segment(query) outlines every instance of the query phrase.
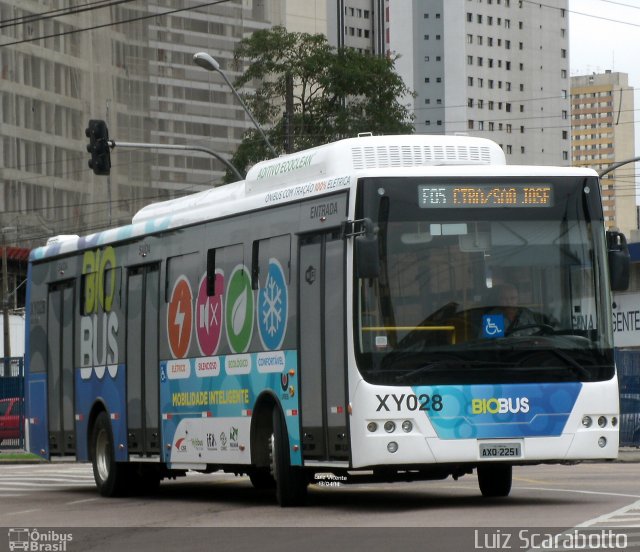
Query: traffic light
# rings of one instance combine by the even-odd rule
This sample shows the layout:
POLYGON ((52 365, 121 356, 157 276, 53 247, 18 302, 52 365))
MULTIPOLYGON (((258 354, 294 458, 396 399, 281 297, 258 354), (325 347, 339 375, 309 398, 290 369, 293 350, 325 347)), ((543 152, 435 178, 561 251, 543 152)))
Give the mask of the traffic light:
POLYGON ((91 158, 88 163, 89 166, 96 175, 109 175, 111 166, 108 131, 105 121, 101 120, 89 120, 89 126, 85 129, 85 134, 89 139, 89 143, 86 150, 91 154, 91 158))

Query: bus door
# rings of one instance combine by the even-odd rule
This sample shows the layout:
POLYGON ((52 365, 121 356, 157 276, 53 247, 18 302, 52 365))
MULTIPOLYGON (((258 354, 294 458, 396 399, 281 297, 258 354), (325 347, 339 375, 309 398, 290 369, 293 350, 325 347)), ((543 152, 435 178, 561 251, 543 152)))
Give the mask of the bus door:
POLYGON ((299 270, 299 312, 298 316, 300 333, 300 390, 303 455, 304 460, 349 460, 347 425, 347 396, 346 391, 344 270, 345 260, 344 241, 338 228, 334 231, 303 235, 300 239, 299 270))
POLYGON ((129 268, 127 273, 126 342, 127 389, 127 423, 128 449, 130 454, 158 454, 160 450, 159 417, 159 377, 158 354, 159 294, 159 263, 129 268))
POLYGON ((47 359, 49 450, 51 454, 75 454, 75 447, 74 384, 73 347, 74 339, 74 281, 69 281, 54 283, 49 287, 48 296, 47 323, 47 359))

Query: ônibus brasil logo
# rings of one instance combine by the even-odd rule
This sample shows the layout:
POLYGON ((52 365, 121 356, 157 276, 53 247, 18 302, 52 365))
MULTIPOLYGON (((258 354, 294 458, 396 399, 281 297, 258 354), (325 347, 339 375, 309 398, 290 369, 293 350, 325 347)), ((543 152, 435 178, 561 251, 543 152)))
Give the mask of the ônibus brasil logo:
POLYGON ((72 533, 65 533, 53 530, 43 530, 23 528, 10 528, 8 532, 9 550, 12 552, 18 550, 38 552, 66 552, 68 549, 68 543, 74 540, 72 533))
POLYGON ((225 311, 225 324, 227 337, 230 348, 235 353, 242 353, 248 350, 251 340, 253 331, 254 299, 251 287, 251 279, 248 271, 244 265, 239 265, 234 268, 229 279, 225 311))

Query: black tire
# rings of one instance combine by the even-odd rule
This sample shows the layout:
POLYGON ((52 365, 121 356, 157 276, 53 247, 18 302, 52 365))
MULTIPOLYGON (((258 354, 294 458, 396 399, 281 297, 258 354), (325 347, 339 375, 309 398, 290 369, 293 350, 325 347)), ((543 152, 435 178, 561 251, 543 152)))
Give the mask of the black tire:
POLYGON ((496 464, 482 464, 477 467, 477 474, 480 490, 483 496, 488 498, 503 497, 507 497, 510 493, 512 485, 512 466, 508 464, 494 463, 496 464))
POLYGON ((308 480, 302 468, 291 466, 288 435, 284 416, 280 408, 274 408, 273 413, 273 434, 271 440, 271 471, 276 484, 276 496, 278 504, 283 507, 304 505, 307 495, 308 480))
POLYGON ((272 490, 276 488, 276 483, 274 478, 269 469, 270 468, 256 468, 255 470, 250 472, 249 475, 250 480, 253 486, 257 490, 272 490))
POLYGON ((103 411, 97 416, 91 436, 91 455, 94 477, 98 490, 102 496, 109 497, 123 496, 128 488, 130 470, 128 464, 116 462, 113 436, 109 415, 103 411))

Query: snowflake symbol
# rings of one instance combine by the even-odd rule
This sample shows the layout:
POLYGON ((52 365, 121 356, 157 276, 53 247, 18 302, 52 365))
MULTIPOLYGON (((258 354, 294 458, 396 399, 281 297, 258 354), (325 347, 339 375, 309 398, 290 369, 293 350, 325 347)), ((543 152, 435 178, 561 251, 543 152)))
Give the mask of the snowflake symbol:
POLYGON ((262 317, 263 315, 263 323, 267 331, 272 338, 275 335, 282 320, 282 290, 277 284, 270 274, 267 279, 264 295, 262 317))

